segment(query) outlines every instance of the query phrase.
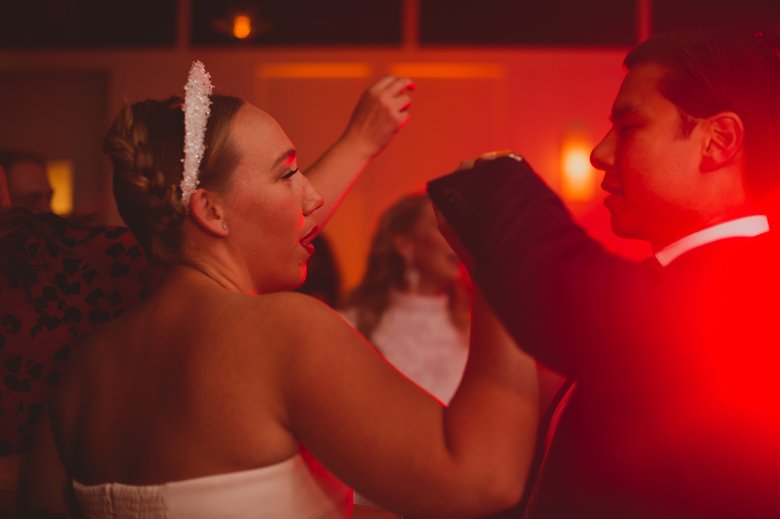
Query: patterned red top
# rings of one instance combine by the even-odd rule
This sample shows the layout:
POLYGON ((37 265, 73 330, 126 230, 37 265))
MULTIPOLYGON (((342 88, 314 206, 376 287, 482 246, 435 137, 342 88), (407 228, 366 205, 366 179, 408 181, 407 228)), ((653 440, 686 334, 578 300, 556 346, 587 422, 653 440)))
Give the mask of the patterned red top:
POLYGON ((2 377, 0 388, 0 455, 28 451, 34 424, 38 419, 74 347, 90 332, 144 299, 149 293, 153 276, 147 266, 146 256, 128 229, 112 227, 79 228, 51 215, 42 215, 35 218, 61 243, 76 253, 66 252, 30 225, 23 226, 0 241, 3 257, 0 276, 0 370, 2 377))

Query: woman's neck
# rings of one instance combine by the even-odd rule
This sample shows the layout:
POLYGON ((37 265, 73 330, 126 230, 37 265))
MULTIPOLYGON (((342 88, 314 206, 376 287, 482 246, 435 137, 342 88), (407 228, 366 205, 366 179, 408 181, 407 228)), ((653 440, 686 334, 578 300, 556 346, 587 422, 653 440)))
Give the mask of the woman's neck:
POLYGON ((180 265, 199 272, 226 290, 239 293, 256 293, 254 283, 249 270, 231 251, 227 245, 226 240, 206 235, 202 233, 192 233, 184 238, 182 246, 182 261, 180 265))
POLYGON ((209 265, 196 262, 186 262, 173 265, 167 268, 162 282, 175 284, 179 282, 188 282, 197 281, 204 282, 216 285, 228 291, 240 293, 250 293, 252 289, 244 288, 227 273, 217 269, 213 268, 209 265))

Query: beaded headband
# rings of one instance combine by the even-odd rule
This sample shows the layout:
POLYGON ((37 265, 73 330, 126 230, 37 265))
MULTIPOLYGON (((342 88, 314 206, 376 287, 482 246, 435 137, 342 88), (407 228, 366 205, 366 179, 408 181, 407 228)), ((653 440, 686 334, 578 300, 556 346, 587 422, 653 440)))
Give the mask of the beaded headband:
POLYGON ((183 106, 185 129, 184 141, 183 176, 180 186, 182 193, 181 201, 187 213, 189 209, 189 200, 199 184, 198 176, 200 164, 205 151, 204 143, 207 121, 210 115, 210 107, 211 101, 209 97, 213 89, 210 75, 201 61, 194 61, 191 67, 186 86, 183 106))

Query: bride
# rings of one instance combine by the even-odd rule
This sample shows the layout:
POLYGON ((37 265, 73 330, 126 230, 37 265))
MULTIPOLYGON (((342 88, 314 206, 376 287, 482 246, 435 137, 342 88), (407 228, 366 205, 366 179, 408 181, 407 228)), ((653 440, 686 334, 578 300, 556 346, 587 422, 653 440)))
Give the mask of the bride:
POLYGON ((125 107, 108 132, 104 146, 113 163, 115 196, 123 218, 153 260, 167 265, 160 288, 142 304, 101 328, 80 346, 59 383, 30 461, 27 500, 32 508, 47 508, 52 513, 79 513, 86 517, 219 517, 346 518, 352 513, 351 488, 392 511, 416 517, 477 517, 508 507, 521 497, 535 437, 538 401, 534 361, 519 351, 478 295, 474 308, 470 357, 463 381, 448 408, 399 374, 332 310, 311 297, 284 291, 302 284, 317 228, 314 212, 323 205, 323 198, 297 166, 295 149, 274 118, 237 98, 211 94, 206 72, 194 64, 185 100, 146 101, 125 107))

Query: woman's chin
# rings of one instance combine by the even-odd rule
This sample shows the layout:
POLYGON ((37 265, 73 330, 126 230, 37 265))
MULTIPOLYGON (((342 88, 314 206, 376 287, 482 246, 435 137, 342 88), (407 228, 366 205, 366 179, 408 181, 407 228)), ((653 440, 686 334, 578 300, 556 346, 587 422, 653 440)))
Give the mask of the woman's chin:
POLYGON ((289 286, 281 290, 293 290, 297 289, 303 285, 306 280, 307 276, 307 267, 305 261, 301 267, 299 275, 290 280, 289 286))
POLYGON ((294 290, 300 287, 304 282, 306 278, 306 271, 304 266, 304 268, 300 275, 291 275, 283 279, 276 279, 271 282, 264 283, 257 289, 257 293, 262 294, 267 294, 294 290))

